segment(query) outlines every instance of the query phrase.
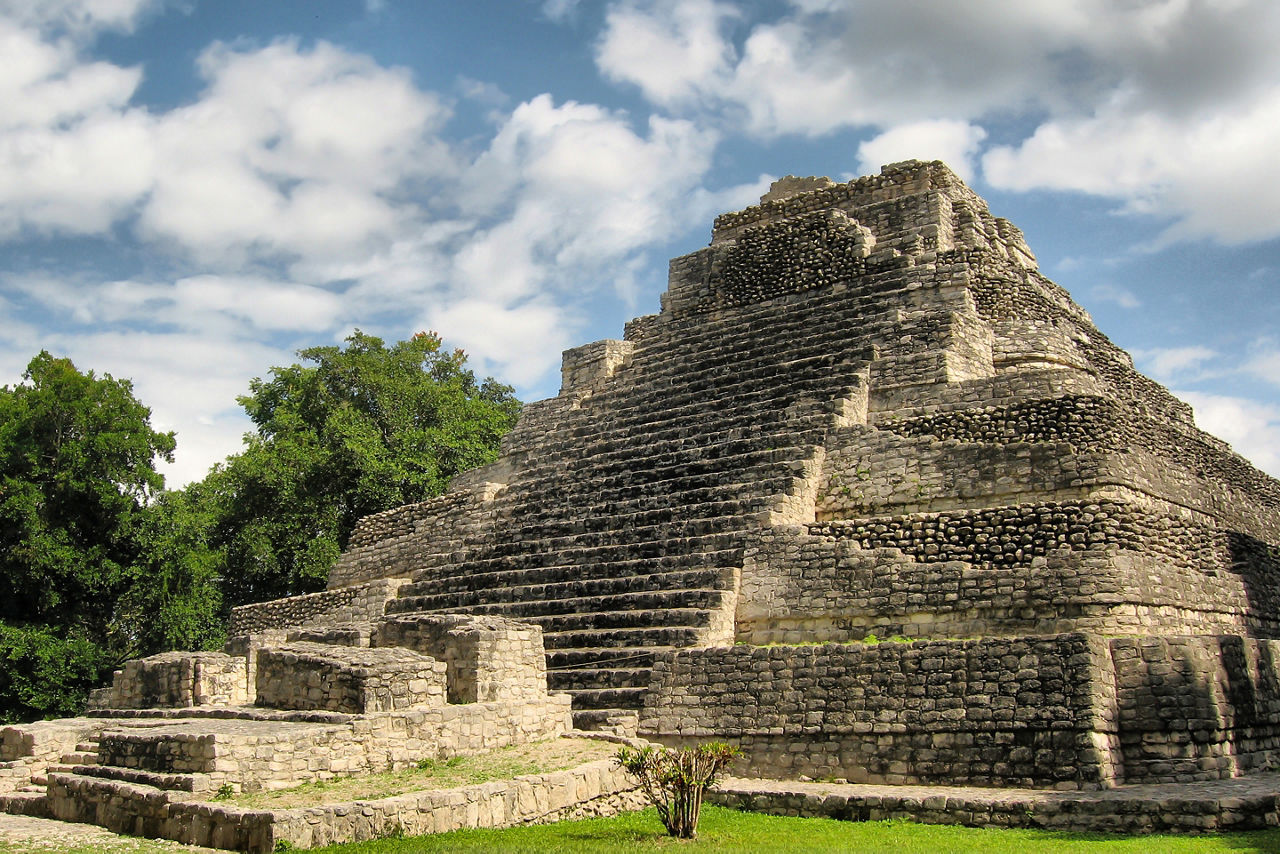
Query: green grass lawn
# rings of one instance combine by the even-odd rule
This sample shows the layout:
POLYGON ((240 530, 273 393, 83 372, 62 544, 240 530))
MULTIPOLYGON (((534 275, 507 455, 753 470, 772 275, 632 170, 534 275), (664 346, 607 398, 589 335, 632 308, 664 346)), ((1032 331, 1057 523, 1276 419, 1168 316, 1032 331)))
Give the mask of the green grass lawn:
POLYGON ((905 821, 847 822, 825 819, 781 818, 708 806, 704 808, 697 841, 681 842, 667 837, 652 810, 620 817, 497 830, 467 830, 427 837, 382 840, 314 849, 329 854, 416 854, 420 852, 502 852, 540 854, 551 852, 598 852, 614 854, 633 852, 752 852, 856 852, 860 854, 945 854, 952 852, 1031 854, 1038 852, 1087 852, 1091 854, 1145 854, 1191 852, 1280 852, 1280 830, 1198 836, 1173 835, 1126 837, 1044 831, 983 829, 913 824, 905 821))
MULTIPOLYGON (((653 810, 611 818, 496 830, 469 830, 431 836, 382 840, 312 849, 327 854, 416 854, 430 852, 498 852, 505 854, 553 854, 557 852, 601 852, 605 854, 656 852, 756 854, 760 852, 847 852, 859 854, 956 854, 960 852, 1023 854, 1082 852, 1086 854, 1219 854, 1265 854, 1280 854, 1280 830, 1195 836, 1171 835, 1125 837, 1046 831, 982 829, 923 825, 902 821, 846 822, 824 819, 784 818, 707 806, 704 810, 697 841, 681 842, 666 836, 653 810)), ((30 854, 98 854, 102 852, 137 852, 141 854, 174 854, 185 849, 172 843, 121 839, 115 844, 43 846, 0 841, 0 851, 30 854)))

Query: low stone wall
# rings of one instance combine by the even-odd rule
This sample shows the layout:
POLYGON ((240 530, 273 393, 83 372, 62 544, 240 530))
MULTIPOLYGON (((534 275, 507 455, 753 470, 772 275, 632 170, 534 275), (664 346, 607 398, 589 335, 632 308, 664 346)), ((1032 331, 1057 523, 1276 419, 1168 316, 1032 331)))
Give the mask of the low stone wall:
POLYGON ((395 597, 400 586, 407 582, 407 578, 381 578, 374 580, 314 593, 236 607, 232 609, 227 636, 232 637, 271 630, 313 625, 374 621, 382 618, 387 602, 395 597))
POLYGON ((344 774, 371 773, 404 768, 422 759, 445 759, 561 736, 571 729, 570 697, 563 694, 549 696, 541 703, 477 703, 364 715, 354 718, 309 722, 296 720, 300 713, 292 713, 289 720, 263 720, 262 716, 178 718, 148 726, 124 726, 103 731, 98 750, 102 765, 156 774, 206 775, 194 784, 198 790, 211 790, 227 783, 237 790, 275 789, 344 774))
POLYGON ((632 780, 610 760, 599 760, 568 770, 446 790, 417 792, 390 798, 310 808, 272 811, 239 809, 215 803, 192 801, 182 794, 139 784, 58 773, 50 776, 49 796, 54 816, 64 820, 96 823, 117 832, 171 839, 188 844, 255 852, 272 852, 283 843, 298 848, 392 836, 443 832, 470 827, 499 827, 593 816, 605 816, 642 808, 646 803, 632 780))
POLYGON ((522 702, 544 698, 547 693, 546 661, 541 626, 496 617, 465 615, 421 615, 386 620, 378 626, 374 641, 377 647, 406 647, 447 663, 448 699, 449 703, 496 702, 522 702))
POLYGON ((882 783, 946 782, 960 785, 1013 786, 1092 789, 1114 784, 1114 723, 1108 703, 1113 691, 1109 652, 1104 641, 1080 633, 1038 638, 782 647, 726 647, 676 651, 657 662, 639 727, 642 738, 680 744, 717 737, 742 747, 745 756, 740 769, 765 777, 823 777, 882 783))
POLYGON ((0 761, 0 793, 12 792, 19 788, 29 784, 32 776, 39 771, 41 767, 23 759, 0 761))
POLYGON ((1273 777, 1259 785, 1229 785, 1220 789, 1191 791, 1182 786, 1140 787, 1124 791, 1111 790, 1101 793, 909 787, 857 786, 729 779, 706 794, 706 802, 731 808, 788 816, 818 817, 854 821, 906 820, 919 823, 1133 834, 1164 832, 1194 833, 1269 829, 1280 823, 1276 794, 1280 781, 1273 777))
POLYGON ((316 709, 355 714, 445 705, 445 663, 407 649, 392 648, 341 647, 309 642, 296 642, 277 647, 264 647, 257 652, 256 705, 274 708, 306 710, 316 709))
POLYGON ((88 706, 92 709, 125 709, 214 705, 233 706, 248 703, 247 662, 245 658, 217 652, 169 652, 127 662, 122 670, 114 672, 112 687, 92 692, 88 706))

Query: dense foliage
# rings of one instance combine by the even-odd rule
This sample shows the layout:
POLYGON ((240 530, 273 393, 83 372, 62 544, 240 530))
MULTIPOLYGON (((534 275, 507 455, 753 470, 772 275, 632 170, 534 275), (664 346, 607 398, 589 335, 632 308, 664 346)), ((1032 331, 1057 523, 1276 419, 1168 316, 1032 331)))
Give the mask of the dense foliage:
POLYGON ((22 720, 78 712, 90 688, 102 684, 119 662, 165 650, 219 646, 229 606, 317 590, 363 515, 438 495, 456 473, 496 459, 500 437, 514 425, 520 408, 509 387, 474 377, 461 351, 446 352, 438 335, 422 333, 392 346, 357 330, 342 347, 315 347, 300 352, 302 364, 274 368, 269 379, 255 379, 241 402, 256 427, 242 452, 215 466, 206 479, 177 492, 165 492, 155 461, 173 458, 175 437, 150 427, 150 410, 134 397, 130 381, 80 372, 69 360, 42 353, 32 360, 20 384, 0 388, 0 721, 22 720))
POLYGON ((478 382, 461 351, 444 351, 439 335, 424 332, 387 348, 381 339, 357 331, 346 340, 346 347, 315 347, 299 352, 304 364, 273 368, 270 379, 252 381, 250 394, 239 399, 257 428, 244 449, 191 489, 197 503, 207 507, 215 520, 211 539, 225 550, 224 594, 231 605, 309 592, 323 587, 331 564, 346 545, 357 521, 365 515, 438 495, 455 474, 496 459, 499 440, 514 424, 520 409, 510 387, 489 380, 478 382))
POLYGON ((150 410, 133 397, 131 382, 78 371, 71 361, 42 352, 31 361, 19 385, 0 388, 0 624, 0 718, 9 719, 67 712, 82 702, 85 691, 117 660, 147 649, 150 640, 173 641, 149 626, 164 604, 152 601, 148 610, 121 609, 125 599, 141 600, 149 595, 136 588, 153 583, 139 562, 148 530, 149 501, 164 486, 154 467, 156 458, 172 459, 174 436, 151 429, 150 410))

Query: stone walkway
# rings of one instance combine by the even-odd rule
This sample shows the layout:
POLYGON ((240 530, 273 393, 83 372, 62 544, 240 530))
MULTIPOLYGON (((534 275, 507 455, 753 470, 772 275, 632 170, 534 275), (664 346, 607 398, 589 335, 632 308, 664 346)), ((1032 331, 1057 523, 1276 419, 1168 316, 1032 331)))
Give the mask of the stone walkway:
POLYGON ((1172 784, 1133 785, 1092 792, 936 786, 901 786, 783 781, 727 778, 708 795, 708 800, 722 805, 782 815, 817 816, 851 820, 909 819, 931 823, 1121 832, 1232 830, 1258 829, 1280 825, 1280 774, 1270 773, 1225 780, 1172 784))
POLYGON ((0 813, 0 845, 22 846, 18 851, 29 845, 31 849, 79 847, 86 850, 110 852, 163 851, 186 852, 190 854, 215 854, 214 849, 189 846, 166 840, 141 840, 134 837, 117 835, 94 825, 64 822, 49 819, 0 813))

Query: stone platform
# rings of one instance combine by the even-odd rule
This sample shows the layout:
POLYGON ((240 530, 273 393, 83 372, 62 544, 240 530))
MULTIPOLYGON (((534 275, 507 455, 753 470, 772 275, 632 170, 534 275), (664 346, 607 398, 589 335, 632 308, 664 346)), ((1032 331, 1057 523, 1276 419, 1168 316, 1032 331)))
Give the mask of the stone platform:
POLYGON ((1280 826, 1280 774, 1270 773, 1204 782, 1131 785, 1093 792, 947 786, 900 786, 726 778, 705 800, 722 806, 777 815, 819 817, 858 821, 902 819, 923 823, 1132 834, 1159 832, 1197 832, 1258 830, 1280 826))

